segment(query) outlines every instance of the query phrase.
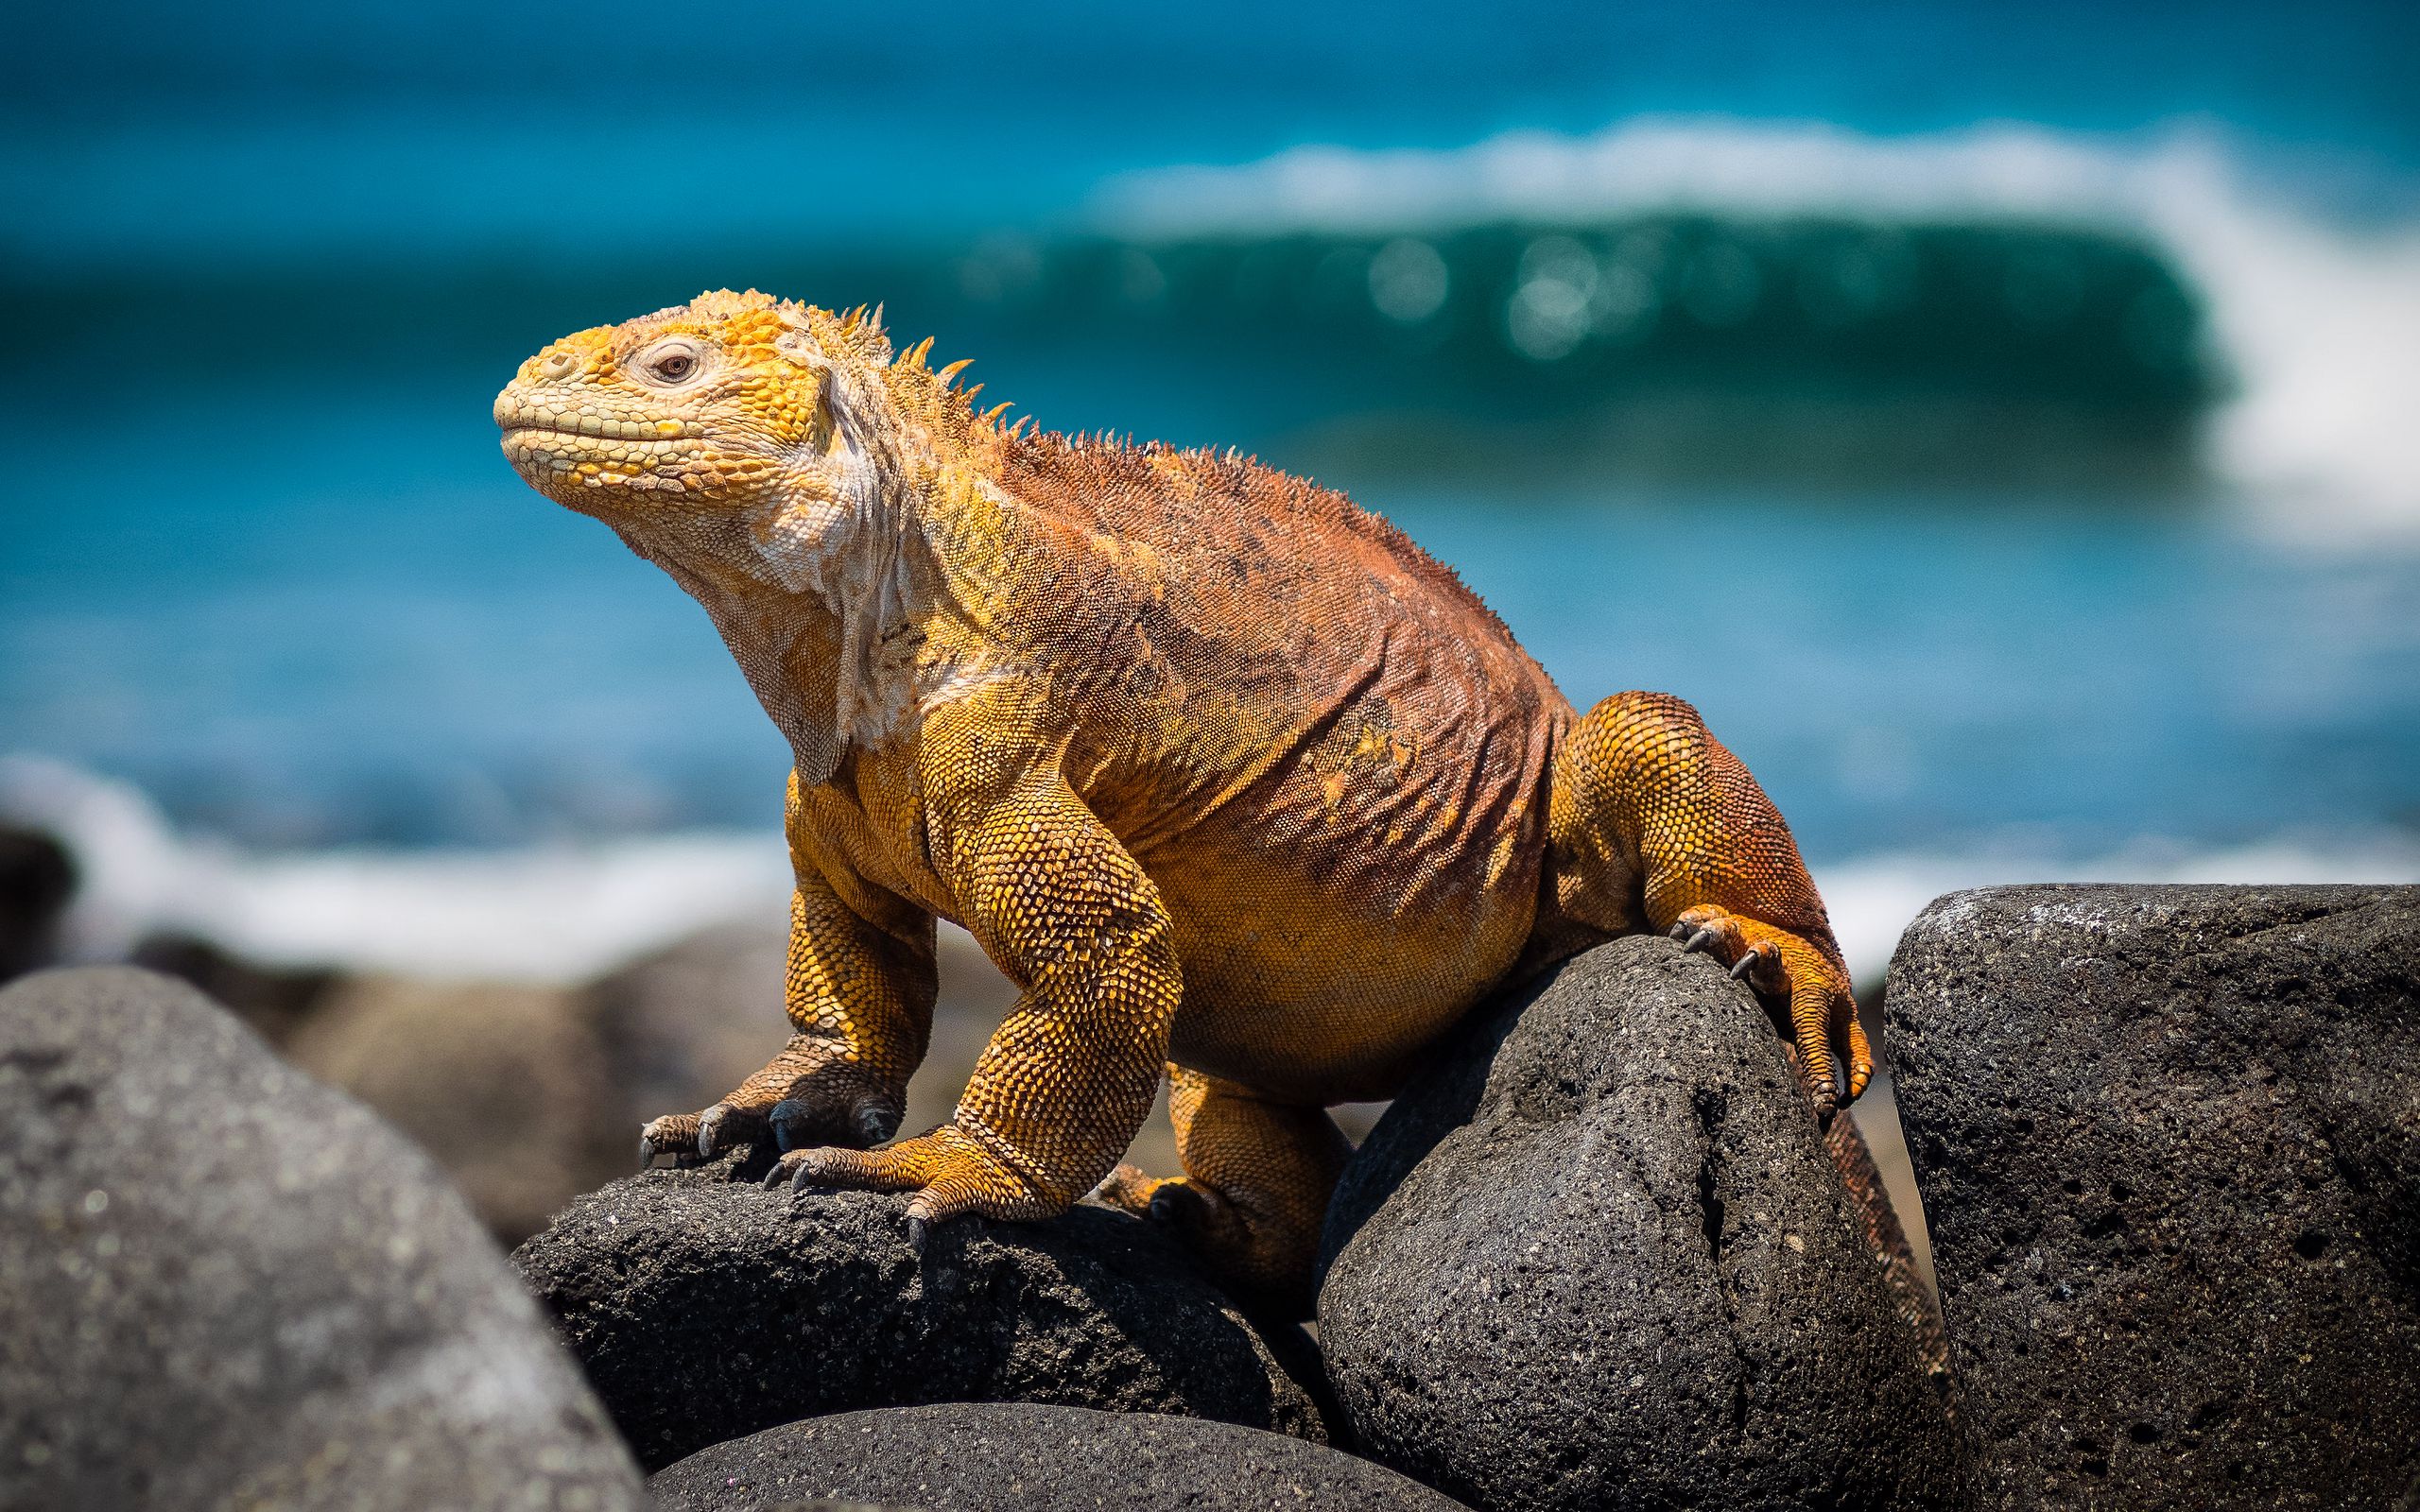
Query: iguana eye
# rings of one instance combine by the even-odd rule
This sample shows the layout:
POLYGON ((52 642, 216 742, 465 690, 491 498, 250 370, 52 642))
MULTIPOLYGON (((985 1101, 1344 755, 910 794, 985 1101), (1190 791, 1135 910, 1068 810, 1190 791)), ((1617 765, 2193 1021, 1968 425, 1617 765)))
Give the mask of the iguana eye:
POLYGON ((695 343, 683 338, 665 342, 642 353, 632 365, 632 370, 644 380, 660 387, 679 387, 693 381, 705 368, 705 352, 695 343))

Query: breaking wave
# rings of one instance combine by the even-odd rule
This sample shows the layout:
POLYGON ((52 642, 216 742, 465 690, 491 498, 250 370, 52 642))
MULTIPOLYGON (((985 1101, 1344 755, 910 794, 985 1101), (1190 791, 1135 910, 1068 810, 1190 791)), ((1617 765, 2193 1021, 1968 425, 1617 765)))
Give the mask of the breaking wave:
MULTIPOLYGON (((1648 119, 1580 138, 1516 132, 1452 150, 1368 150, 1303 146, 1253 164, 1156 169, 1113 179, 1096 197, 1096 222, 1113 234, 1141 242, 1314 235, 1362 238, 1384 245, 1372 266, 1372 299, 1390 315, 1423 311, 1454 276, 1430 249, 1439 238, 1485 224, 1556 227, 1691 215, 1745 226, 1827 220, 1897 229, 1964 227, 2018 238, 2078 232, 2138 243, 2168 267, 2201 306, 2198 336, 2221 394, 2198 442, 2204 467, 2256 509, 2299 529, 2420 525, 2420 219, 2364 227, 2299 206, 2264 185, 2213 135, 2187 130, 2130 146, 2020 124, 1890 139, 1823 126, 1648 119)), ((1553 356, 1578 327, 1579 305, 1618 274, 1566 280, 1550 263, 1567 249, 1551 246, 1515 288, 1505 314, 1513 337, 1553 356)), ((2074 299, 2055 266, 2037 278, 2020 257, 1998 291, 2020 318, 2074 299)), ((1631 293, 1616 289, 1616 309, 1635 308, 1631 293)))
MULTIPOLYGON (((140 790, 44 758, 0 757, 0 818, 58 835, 76 858, 80 885, 61 942, 75 959, 122 959, 146 938, 170 934, 204 939, 258 964, 391 972, 417 977, 579 982, 700 929, 739 919, 773 924, 785 916, 790 875, 778 833, 712 832, 510 850, 337 849, 272 853, 178 834, 140 790)), ((2420 838, 2393 831, 2348 835, 2294 834, 2235 847, 2182 846, 2149 839, 2111 853, 2078 858, 2018 849, 1851 857, 1813 868, 1857 980, 1878 983, 1903 929, 1936 896, 1966 886, 2041 882, 2420 883, 2420 838)))

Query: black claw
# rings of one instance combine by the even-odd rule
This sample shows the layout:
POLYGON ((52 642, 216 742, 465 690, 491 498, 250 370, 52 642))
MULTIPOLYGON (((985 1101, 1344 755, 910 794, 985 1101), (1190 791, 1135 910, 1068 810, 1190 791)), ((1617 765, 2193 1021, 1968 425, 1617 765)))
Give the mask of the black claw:
POLYGON ((784 1183, 788 1173, 781 1162, 777 1162, 769 1170, 762 1182, 762 1186, 768 1190, 775 1190, 784 1183))
POLYGON ((1675 940, 1687 941, 1692 932, 1692 927, 1685 922, 1676 922, 1668 932, 1668 936, 1675 940))
POLYGON ((1754 951, 1741 955, 1730 969, 1728 974, 1733 980, 1745 980, 1754 967, 1759 957, 1754 951))
POLYGON ((919 1216, 910 1215, 906 1220, 906 1236, 911 1250, 920 1256, 925 1253, 928 1237, 928 1226, 926 1220, 919 1216))
POLYGON ((870 1103, 856 1109, 856 1122, 859 1137, 869 1148, 878 1145, 890 1137, 896 1127, 898 1118, 886 1106, 870 1103))
POLYGON ((703 1110, 700 1116, 700 1126, 696 1142, 698 1157, 701 1160, 711 1160, 714 1156, 717 1132, 731 1110, 728 1106, 719 1104, 703 1110))
POLYGON ((797 1167, 791 1178, 791 1188, 793 1192, 804 1192, 814 1185, 813 1167, 809 1162, 802 1160, 797 1167))
POLYGON ((1684 942, 1685 953, 1689 953, 1709 950, 1718 937, 1717 932, 1710 928, 1700 928, 1684 942))
POLYGON ((657 1153, 650 1131, 652 1125, 643 1125, 639 1143, 638 1159, 639 1167, 643 1170, 650 1168, 657 1153))

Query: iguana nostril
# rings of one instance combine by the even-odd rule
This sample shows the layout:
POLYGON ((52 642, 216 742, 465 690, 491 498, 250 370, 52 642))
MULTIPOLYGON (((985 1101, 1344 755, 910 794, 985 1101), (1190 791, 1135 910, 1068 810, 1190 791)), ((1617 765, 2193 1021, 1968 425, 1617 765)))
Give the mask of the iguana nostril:
POLYGON ((539 375, 544 378, 557 380, 570 376, 575 367, 574 359, 569 352, 558 351, 544 357, 539 364, 539 375))

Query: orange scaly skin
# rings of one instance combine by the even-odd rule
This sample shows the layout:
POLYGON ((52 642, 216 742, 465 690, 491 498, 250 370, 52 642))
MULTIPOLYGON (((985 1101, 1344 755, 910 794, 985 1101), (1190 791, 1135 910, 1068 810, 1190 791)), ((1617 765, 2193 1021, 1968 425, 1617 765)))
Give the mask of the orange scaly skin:
POLYGON ((909 1192, 912 1228, 972 1211, 1010 1220, 1054 1215, 1091 1192, 1174 1225, 1236 1283, 1300 1301, 1345 1143, 1324 1106, 1390 1096, 1461 1014, 1503 983, 1618 934, 1669 929, 1789 1006, 1799 1059, 1821 1112, 1861 1091, 1872 1067, 1826 917, 1778 813, 1685 702, 1625 693, 1580 716, 1495 616, 1445 569, 1340 495, 1234 455, 1032 434, 980 414, 918 348, 895 357, 876 320, 721 291, 638 320, 567 336, 527 362, 495 403, 507 457, 549 498, 602 520, 703 604, 796 756, 786 822, 797 877, 787 1001, 797 1034, 775 1062, 712 1108, 649 1124, 642 1154, 712 1152, 770 1131, 785 1149, 775 1179, 909 1192), (935 916, 962 923, 1024 991, 983 1056, 949 1125, 885 1147, 930 1031, 935 916), (1113 1164, 1147 1114, 1166 1068, 1185 1177, 1163 1182, 1113 1164))

